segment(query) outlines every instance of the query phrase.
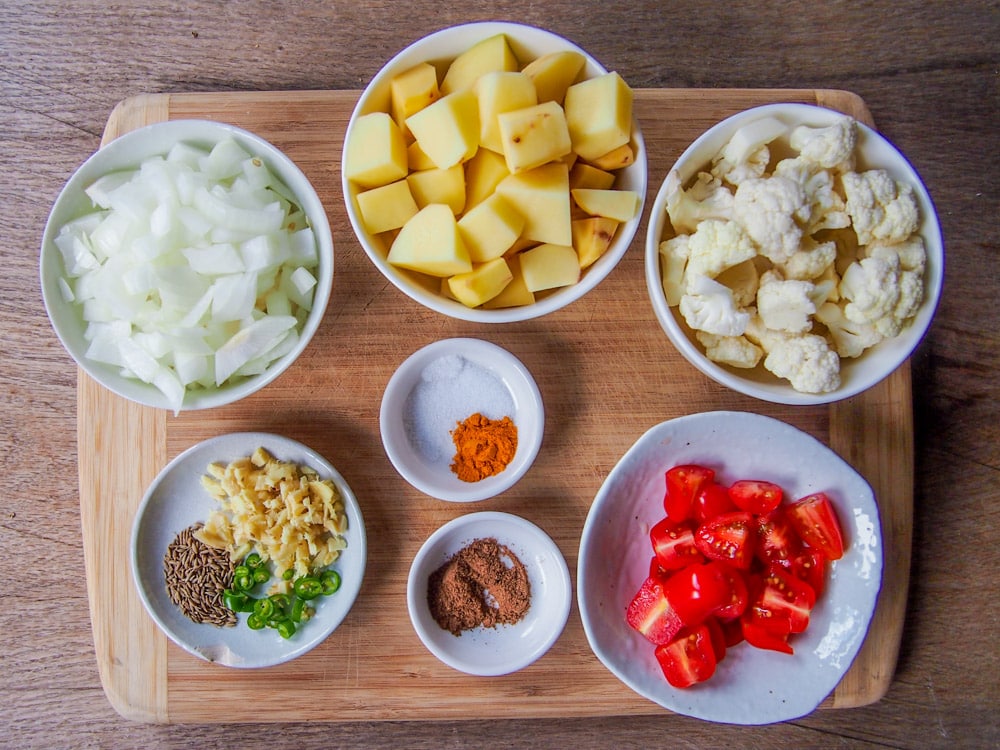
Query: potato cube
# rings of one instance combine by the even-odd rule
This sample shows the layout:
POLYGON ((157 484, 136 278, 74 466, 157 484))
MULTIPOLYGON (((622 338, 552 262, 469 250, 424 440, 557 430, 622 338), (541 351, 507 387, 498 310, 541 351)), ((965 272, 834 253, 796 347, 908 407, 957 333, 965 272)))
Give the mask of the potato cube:
POLYGON ((474 87, 479 105, 480 133, 480 146, 499 153, 504 152, 500 133, 498 117, 501 113, 532 106, 538 103, 534 85, 530 78, 522 72, 495 71, 480 76, 474 87))
POLYGON ((474 266, 471 271, 449 277, 448 285, 452 295, 460 302, 470 308, 478 307, 501 292, 510 282, 513 277, 505 259, 500 256, 492 260, 474 266))
POLYGON ((503 153, 509 170, 514 173, 532 169, 570 154, 572 145, 564 112, 558 104, 552 101, 499 114, 498 121, 503 153))
POLYGON ((567 88, 574 83, 586 63, 584 55, 572 50, 562 50, 544 54, 526 65, 522 71, 532 79, 536 87, 538 102, 553 101, 562 105, 567 88))
POLYGON ((501 256, 513 245, 520 235, 524 225, 524 217, 519 214, 508 201, 499 194, 494 194, 464 214, 458 221, 458 228, 473 263, 482 263, 501 256))
POLYGON ((342 168, 345 175, 349 180, 364 188, 378 187, 404 178, 408 172, 407 149, 403 134, 397 125, 386 112, 375 112, 361 116, 357 119, 350 135, 342 168))
POLYGON ((375 234, 400 228, 417 213, 419 209, 412 195, 406 180, 399 181, 365 191, 357 195, 358 208, 368 231, 375 234))
POLYGON ((576 162, 571 169, 569 176, 569 184, 571 189, 578 188, 609 189, 613 187, 616 178, 613 173, 582 162, 576 162))
POLYGON ((495 191, 499 182, 510 174, 503 155, 481 147, 475 155, 464 164, 466 175, 466 200, 465 211, 469 210, 484 200, 495 191))
POLYGON ((520 65, 505 35, 498 34, 479 41, 453 60, 446 72, 441 84, 441 90, 445 95, 466 89, 471 89, 482 74, 494 71, 517 71, 520 65))
POLYGON ((504 196, 525 219, 522 237, 527 240, 568 246, 572 244, 571 219, 571 202, 568 184, 568 168, 564 163, 554 162, 527 171, 509 175, 498 184, 497 192, 504 196))
POLYGON ((390 83, 390 114, 406 135, 405 119, 442 97, 437 80, 437 71, 431 64, 424 62, 416 65, 393 78, 390 83))
POLYGON ((572 221, 573 245, 577 253, 580 268, 585 269, 591 265, 606 252, 614 238, 619 222, 613 219, 597 216, 572 221))
POLYGON ((479 141, 479 125, 478 106, 474 90, 468 89, 443 97, 406 119, 406 123, 421 149, 434 163, 437 168, 446 169, 466 160, 477 152, 479 141))
POLYGON ((617 72, 611 72, 572 85, 567 90, 564 102, 566 118, 574 149, 584 160, 592 161, 629 142, 632 120, 633 92, 617 72))
POLYGON ((535 302, 535 294, 526 288, 520 268, 520 255, 516 254, 507 258, 508 267, 512 275, 512 279, 499 294, 488 300, 483 305, 484 309, 496 309, 527 305, 535 302))
POLYGON ((454 214, 459 215, 464 209, 466 197, 465 174, 462 164, 457 164, 447 169, 432 169, 414 172, 410 173, 406 179, 417 206, 421 208, 433 203, 447 204, 454 214))
POLYGON ((634 218, 639 211, 640 201, 639 194, 633 191, 610 189, 606 190, 577 188, 570 191, 576 204, 587 213, 593 216, 600 216, 613 219, 620 222, 626 222, 634 218))
POLYGON ((424 152, 416 141, 409 145, 407 150, 408 166, 411 171, 419 171, 436 168, 436 166, 424 152))
POLYGON ((546 243, 520 253, 521 270, 526 287, 531 293, 578 283, 581 271, 576 250, 570 246, 546 243))
POLYGON ((631 143, 627 143, 614 149, 608 153, 591 161, 593 166, 606 170, 617 170, 629 166, 635 162, 635 154, 633 149, 631 143))
POLYGON ((421 210, 402 227, 391 246, 387 258, 389 264, 439 277, 472 271, 472 264, 459 234, 454 213, 445 204, 430 204, 421 210))

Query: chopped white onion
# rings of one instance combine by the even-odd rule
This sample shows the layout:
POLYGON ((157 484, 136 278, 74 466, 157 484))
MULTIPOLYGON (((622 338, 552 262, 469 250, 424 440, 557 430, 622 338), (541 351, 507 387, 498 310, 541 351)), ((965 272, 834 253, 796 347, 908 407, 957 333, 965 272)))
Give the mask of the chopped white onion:
POLYGON ((175 412, 180 410, 187 389, 218 387, 231 380, 258 374, 294 348, 299 339, 299 329, 312 306, 319 255, 315 238, 290 190, 258 159, 232 139, 223 139, 210 152, 188 143, 176 143, 165 156, 146 159, 138 169, 104 175, 85 189, 96 209, 63 225, 55 241, 66 270, 59 287, 65 300, 81 306, 88 348, 85 357, 120 369, 123 374, 150 383, 162 392, 175 412))

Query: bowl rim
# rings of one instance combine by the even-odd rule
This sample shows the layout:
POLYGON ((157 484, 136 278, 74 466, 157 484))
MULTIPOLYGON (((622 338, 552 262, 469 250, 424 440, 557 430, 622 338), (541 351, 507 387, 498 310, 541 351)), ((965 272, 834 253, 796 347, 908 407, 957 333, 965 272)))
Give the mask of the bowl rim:
POLYGON ((93 152, 70 175, 51 206, 42 235, 38 270, 43 301, 51 326, 68 354, 90 378, 117 395, 144 406, 165 409, 171 408, 162 393, 152 384, 121 376, 116 367, 87 359, 82 333, 86 326, 73 304, 64 302, 57 281, 66 275, 54 239, 63 224, 84 209, 71 210, 66 207, 71 201, 82 205, 84 188, 96 178, 111 171, 136 167, 145 159, 166 153, 174 143, 182 141, 210 144, 229 136, 264 159, 266 164, 279 175, 300 202, 309 220, 316 239, 319 263, 312 309, 301 327, 297 346, 272 364, 264 373, 210 390, 186 390, 180 411, 202 410, 230 404, 262 389, 286 371, 306 348, 321 324, 332 293, 334 270, 334 243, 328 215, 313 184, 293 159, 263 137, 241 127, 209 119, 186 118, 151 123, 122 134, 93 152))
MULTIPOLYGON (((659 244, 665 227, 669 222, 666 213, 666 180, 670 173, 679 169, 684 184, 706 160, 693 161, 695 155, 716 140, 723 142, 740 124, 769 115, 784 115, 801 121, 827 124, 844 113, 829 107, 798 102, 775 102, 749 108, 733 114, 715 123, 688 145, 668 170, 652 202, 645 243, 645 273, 647 290, 656 318, 672 344, 691 365, 716 382, 745 395, 773 403, 788 405, 824 405, 850 398, 871 388, 887 378, 909 359, 926 334, 934 318, 942 294, 945 268, 945 244, 938 214, 928 189, 913 165, 894 143, 874 128, 855 118, 859 131, 859 141, 865 139, 887 151, 895 163, 887 165, 870 165, 866 168, 885 168, 908 181, 921 205, 922 223, 918 232, 923 236, 928 259, 924 280, 925 296, 916 317, 905 331, 893 341, 900 342, 893 347, 895 352, 884 369, 852 377, 850 382, 827 394, 811 394, 795 391, 788 383, 773 376, 773 382, 756 382, 708 359, 699 346, 686 335, 673 308, 667 306, 662 289, 659 261, 659 244)), ((853 364, 841 358, 842 374, 845 363, 853 364)))
MULTIPOLYGON (((404 273, 390 265, 385 258, 372 244, 356 210, 354 196, 357 191, 341 170, 341 187, 348 218, 356 239, 374 265, 397 289, 422 306, 450 317, 471 322, 490 323, 508 323, 534 319, 563 308, 586 295, 610 274, 633 243, 643 220, 648 186, 648 157, 638 118, 634 114, 632 140, 636 148, 635 164, 627 168, 637 184, 631 186, 640 197, 640 205, 635 218, 619 226, 617 238, 605 254, 581 274, 580 280, 574 285, 555 290, 530 305, 494 309, 470 308, 414 283, 404 273)), ((568 38, 546 29, 519 22, 497 21, 477 21, 441 28, 410 43, 384 63, 366 85, 355 105, 345 131, 343 148, 345 152, 357 119, 368 112, 379 86, 386 85, 392 73, 402 66, 440 59, 441 55, 427 54, 425 50, 436 47, 440 42, 455 39, 464 34, 470 35, 462 48, 498 33, 521 34, 520 38, 510 40, 515 47, 523 45, 525 36, 530 38, 532 44, 546 43, 579 52, 586 59, 585 68, 597 75, 609 72, 596 58, 568 38)))

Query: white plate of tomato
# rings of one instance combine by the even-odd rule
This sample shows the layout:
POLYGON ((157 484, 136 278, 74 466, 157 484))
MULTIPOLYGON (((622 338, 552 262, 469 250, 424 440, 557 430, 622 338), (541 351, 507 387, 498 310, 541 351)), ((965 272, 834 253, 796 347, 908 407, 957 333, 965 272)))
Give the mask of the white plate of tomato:
POLYGON ((811 713, 836 686, 850 666, 867 633, 881 584, 883 556, 878 510, 872 488, 849 464, 816 438, 780 420, 747 412, 721 411, 695 414, 659 423, 640 437, 608 475, 588 513, 581 541, 577 580, 579 605, 586 635, 595 654, 613 674, 642 696, 674 712, 723 723, 758 725, 790 720, 811 713))

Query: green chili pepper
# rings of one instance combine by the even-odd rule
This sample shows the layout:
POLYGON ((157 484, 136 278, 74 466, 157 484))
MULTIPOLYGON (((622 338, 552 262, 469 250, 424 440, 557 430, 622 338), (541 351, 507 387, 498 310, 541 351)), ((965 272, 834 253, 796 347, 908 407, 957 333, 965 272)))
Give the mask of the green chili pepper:
POLYGON ((275 612, 284 612, 288 609, 289 603, 289 597, 285 594, 278 593, 270 596, 269 598, 273 603, 275 612))
POLYGON ((322 593, 327 596, 336 592, 341 587, 341 576, 336 570, 326 570, 321 575, 320 579, 322 586, 322 593))
POLYGON ((252 589, 256 583, 253 573, 246 565, 239 565, 234 569, 233 578, 233 585, 236 590, 247 592, 252 589))
POLYGON ((269 580, 271 576, 269 571, 264 567, 259 567, 252 570, 252 574, 255 584, 263 583, 269 580))
POLYGON ((223 601, 226 607, 235 612, 247 612, 252 611, 254 605, 255 599, 249 596, 244 592, 231 589, 226 589, 223 593, 223 601))
POLYGON ((247 626, 253 630, 259 630, 265 628, 265 619, 254 612, 249 615, 247 619, 247 626))
POLYGON ((289 618, 292 622, 297 623, 302 622, 306 603, 302 598, 296 598, 292 606, 289 618))
POLYGON ((273 601, 269 598, 263 598, 255 601, 253 608, 253 613, 265 621, 273 615, 275 611, 275 606, 273 601))
POLYGON ((301 598, 305 600, 310 600, 318 596, 323 593, 323 585, 319 579, 313 576, 302 576, 294 581, 293 588, 296 594, 301 598))
POLYGON ((281 637, 287 639, 292 637, 296 631, 296 626, 290 619, 286 618, 277 622, 275 626, 278 632, 281 637))
POLYGON ((261 557, 258 553, 254 552, 247 556, 243 562, 243 564, 252 570, 256 569, 262 565, 263 561, 261 557))

